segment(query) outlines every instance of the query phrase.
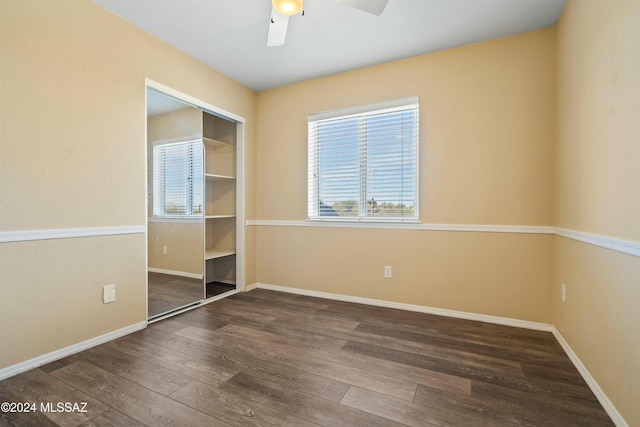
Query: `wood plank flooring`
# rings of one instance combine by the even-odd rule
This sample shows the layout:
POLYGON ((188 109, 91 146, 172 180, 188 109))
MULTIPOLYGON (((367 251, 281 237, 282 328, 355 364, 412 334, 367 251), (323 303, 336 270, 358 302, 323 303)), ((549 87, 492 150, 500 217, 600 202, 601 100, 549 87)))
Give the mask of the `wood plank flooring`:
POLYGON ((149 317, 153 317, 166 312, 169 312, 183 306, 191 304, 204 298, 204 287, 202 279, 194 279, 185 277, 153 272, 148 272, 148 305, 149 317))
POLYGON ((260 290, 233 296, 153 324, 146 329, 0 382, 0 401, 36 403, 35 413, 0 413, 0 425, 32 426, 179 426, 583 426, 613 426, 610 419, 550 333, 260 290), (86 402, 86 412, 41 412, 40 402, 86 402))
MULTIPOLYGON (((188 305, 192 304, 205 298, 203 280, 201 279, 195 279, 160 273, 148 272, 148 303, 149 317, 152 318, 188 305)), ((206 287, 206 298, 210 298, 236 289, 237 286, 218 282, 209 282, 206 287)))

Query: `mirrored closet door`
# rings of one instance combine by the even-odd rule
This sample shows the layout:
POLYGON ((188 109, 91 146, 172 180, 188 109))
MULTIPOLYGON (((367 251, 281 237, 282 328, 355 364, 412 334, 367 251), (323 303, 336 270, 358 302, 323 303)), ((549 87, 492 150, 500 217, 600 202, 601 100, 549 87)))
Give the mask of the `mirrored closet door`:
POLYGON ((237 243, 242 232, 238 200, 238 131, 242 125, 237 122, 186 103, 152 88, 147 88, 147 197, 148 209, 147 227, 148 243, 148 320, 156 320, 236 292, 238 285, 238 268, 237 243))
POLYGON ((148 273, 148 317, 152 318, 197 303, 203 299, 203 260, 204 244, 203 228, 204 218, 204 187, 203 176, 204 154, 201 138, 202 130, 202 111, 150 88, 147 91, 147 133, 148 273))

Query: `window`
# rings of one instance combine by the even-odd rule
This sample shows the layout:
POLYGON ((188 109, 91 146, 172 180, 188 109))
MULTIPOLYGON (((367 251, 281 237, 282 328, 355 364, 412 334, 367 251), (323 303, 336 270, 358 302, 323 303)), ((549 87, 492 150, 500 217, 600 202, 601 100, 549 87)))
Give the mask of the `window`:
POLYGON ((168 144, 154 145, 153 150, 153 217, 186 217, 201 216, 203 212, 203 150, 201 141, 190 141, 168 144))
POLYGON ((310 115, 308 119, 308 216, 311 220, 418 221, 418 152, 419 106, 417 96, 375 105, 310 115))

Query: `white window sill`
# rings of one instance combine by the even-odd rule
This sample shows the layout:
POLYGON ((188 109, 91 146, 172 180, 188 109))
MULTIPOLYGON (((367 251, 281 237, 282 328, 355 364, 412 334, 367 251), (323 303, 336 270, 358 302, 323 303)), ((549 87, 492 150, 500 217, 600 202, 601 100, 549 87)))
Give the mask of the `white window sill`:
POLYGON ((334 217, 326 218, 317 218, 308 218, 304 221, 311 224, 314 223, 320 223, 343 224, 346 226, 350 225, 357 226, 357 224, 370 225, 390 225, 413 224, 421 224, 421 220, 417 219, 385 218, 338 218, 334 217))
POLYGON ((393 221, 388 219, 384 220, 346 219, 321 219, 309 218, 304 221, 300 221, 301 225, 312 227, 347 228, 355 229, 359 228, 366 229, 415 229, 422 226, 420 220, 410 220, 406 219, 393 221))

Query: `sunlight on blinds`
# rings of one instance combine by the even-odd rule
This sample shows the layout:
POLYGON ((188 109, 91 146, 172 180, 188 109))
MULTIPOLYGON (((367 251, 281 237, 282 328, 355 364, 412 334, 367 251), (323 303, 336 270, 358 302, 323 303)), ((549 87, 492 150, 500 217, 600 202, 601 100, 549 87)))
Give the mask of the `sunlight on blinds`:
POLYGON ((201 141, 190 141, 185 142, 157 145, 153 146, 153 217, 180 216, 201 216, 203 211, 203 146, 201 141))
POLYGON ((309 219, 331 219, 409 221, 416 221, 418 217, 418 150, 419 106, 416 98, 411 98, 411 103, 378 108, 368 111, 352 113, 348 110, 309 116, 309 176, 308 213, 309 219))

